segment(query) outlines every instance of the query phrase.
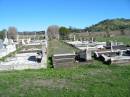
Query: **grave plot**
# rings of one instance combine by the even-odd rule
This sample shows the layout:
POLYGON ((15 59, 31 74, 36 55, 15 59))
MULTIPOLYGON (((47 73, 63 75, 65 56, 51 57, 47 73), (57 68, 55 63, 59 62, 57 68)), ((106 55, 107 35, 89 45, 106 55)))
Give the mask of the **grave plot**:
POLYGON ((125 64, 130 63, 130 50, 117 50, 113 51, 109 51, 99 52, 95 52, 95 57, 100 60, 107 64, 125 64))
POLYGON ((78 51, 79 51, 79 50, 75 48, 68 45, 62 41, 56 40, 51 40, 49 41, 48 54, 48 67, 52 67, 56 68, 63 67, 70 67, 75 64, 75 52, 78 51))
POLYGON ((22 47, 22 49, 16 54, 14 54, 16 55, 12 57, 8 57, 4 62, 0 62, 0 70, 18 70, 31 69, 35 69, 46 68, 46 55, 44 50, 45 46, 43 45, 34 45, 36 46, 30 45, 29 45, 22 47))
POLYGON ((69 54, 65 53, 67 54, 54 54, 52 58, 53 60, 53 64, 54 68, 68 67, 76 65, 74 64, 75 62, 75 54, 70 53, 72 54, 67 53, 69 54))

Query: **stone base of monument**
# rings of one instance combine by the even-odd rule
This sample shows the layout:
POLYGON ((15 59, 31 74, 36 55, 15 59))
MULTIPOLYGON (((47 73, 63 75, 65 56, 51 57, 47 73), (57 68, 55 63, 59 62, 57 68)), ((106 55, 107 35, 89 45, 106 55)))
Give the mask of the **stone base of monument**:
POLYGON ((53 64, 54 68, 59 68, 66 67, 70 67, 75 66, 75 54, 57 54, 53 55, 53 59, 52 57, 53 61, 53 64))

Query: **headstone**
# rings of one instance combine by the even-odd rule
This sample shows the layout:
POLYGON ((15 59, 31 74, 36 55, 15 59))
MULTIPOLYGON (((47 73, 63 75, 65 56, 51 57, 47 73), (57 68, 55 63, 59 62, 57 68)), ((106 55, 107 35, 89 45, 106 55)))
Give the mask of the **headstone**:
POLYGON ((3 44, 8 45, 8 41, 9 42, 7 37, 5 37, 3 44))
POLYGON ((92 44, 94 40, 92 36, 92 44))
POLYGON ((74 34, 74 41, 76 41, 76 36, 74 34))
POLYGON ((92 60, 92 54, 91 50, 88 49, 88 45, 87 44, 86 55, 86 61, 88 61, 92 60))
POLYGON ((25 42, 23 38, 22 40, 22 44, 25 45, 25 42))
POLYGON ((0 49, 4 47, 3 42, 4 41, 0 39, 0 49))
POLYGON ((123 51, 121 49, 120 51, 120 56, 124 55, 123 54, 123 51))
POLYGON ((111 40, 111 52, 113 52, 113 42, 111 40))

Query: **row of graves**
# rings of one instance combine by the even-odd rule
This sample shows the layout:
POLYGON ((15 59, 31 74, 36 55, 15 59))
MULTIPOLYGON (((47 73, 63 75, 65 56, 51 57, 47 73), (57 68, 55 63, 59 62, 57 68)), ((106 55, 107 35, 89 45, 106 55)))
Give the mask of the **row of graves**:
POLYGON ((66 41, 65 43, 69 44, 68 45, 76 48, 80 50, 78 52, 62 54, 54 54, 53 57, 53 62, 54 68, 65 67, 71 66, 71 65, 73 66, 75 62, 80 62, 89 63, 93 62, 93 60, 94 58, 100 60, 104 63, 109 64, 123 64, 130 63, 130 47, 129 45, 125 45, 121 42, 112 42, 114 41, 108 42, 99 42, 95 41, 91 40, 93 41, 66 41))
POLYGON ((4 58, 3 57, 7 56, 4 61, 0 61, 0 71, 6 71, 17 70, 32 69, 36 69, 47 68, 46 65, 46 53, 45 55, 46 50, 45 45, 46 47, 46 42, 42 40, 31 41, 27 43, 23 44, 17 43, 12 40, 13 39, 8 39, 7 36, 4 40, 0 40, 0 58, 4 58), (19 51, 13 55, 9 56, 6 55, 8 55, 12 54, 11 53, 16 51, 16 47, 19 47, 16 45, 20 45, 21 46, 19 51))
POLYGON ((102 61, 106 64, 129 64, 130 62, 130 46, 129 45, 125 45, 121 43, 116 43, 118 42, 114 43, 112 42, 108 44, 106 45, 108 46, 103 47, 106 49, 102 50, 95 51, 94 56, 95 58, 102 61))
POLYGON ((66 43, 69 44, 69 45, 78 49, 79 49, 79 52, 76 52, 75 55, 75 61, 80 62, 91 63, 93 60, 93 58, 92 58, 94 54, 96 51, 104 49, 104 47, 108 44, 105 42, 101 42, 93 41, 93 39, 90 41, 70 41, 66 43))
POLYGON ((55 68, 64 67, 68 67, 76 65, 75 63, 77 63, 81 62, 87 64, 85 63, 89 63, 93 62, 93 60, 92 56, 95 50, 96 52, 98 49, 102 49, 104 45, 105 46, 106 46, 106 42, 101 42, 85 41, 64 41, 64 44, 65 42, 68 46, 78 49, 78 51, 76 52, 70 53, 54 54, 52 58, 53 62, 54 69, 55 68))

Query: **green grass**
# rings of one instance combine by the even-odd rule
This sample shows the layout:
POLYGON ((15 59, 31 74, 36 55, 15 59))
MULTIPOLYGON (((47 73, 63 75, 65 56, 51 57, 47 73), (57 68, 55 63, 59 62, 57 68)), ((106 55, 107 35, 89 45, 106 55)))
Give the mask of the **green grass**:
POLYGON ((42 45, 27 45, 29 46, 24 46, 23 49, 30 49, 34 48, 37 49, 41 49, 42 47, 42 45))
POLYGON ((58 54, 67 53, 75 53, 73 52, 78 50, 77 49, 72 47, 68 45, 62 41, 59 41, 54 39, 54 40, 49 41, 48 44, 49 42, 48 52, 48 56, 50 56, 54 54, 58 54))
POLYGON ((107 38, 101 37, 97 36, 99 37, 96 37, 96 40, 99 41, 115 41, 122 42, 126 44, 130 44, 130 36, 120 36, 107 38))
POLYGON ((0 72, 0 97, 130 97, 130 66, 122 66, 124 67, 116 66, 108 66, 96 61, 92 64, 88 65, 83 65, 77 66, 73 68, 61 69, 49 69, 43 70, 45 69, 37 70, 30 70, 20 71, 4 72, 0 72))

